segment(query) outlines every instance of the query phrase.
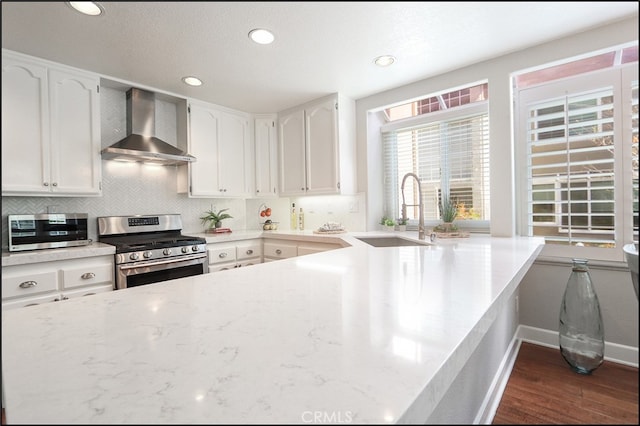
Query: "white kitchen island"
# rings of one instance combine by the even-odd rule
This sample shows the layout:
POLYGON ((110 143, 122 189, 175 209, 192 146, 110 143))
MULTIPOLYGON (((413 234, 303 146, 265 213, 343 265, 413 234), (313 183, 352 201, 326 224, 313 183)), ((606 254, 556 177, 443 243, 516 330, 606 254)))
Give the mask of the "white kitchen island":
POLYGON ((94 296, 2 312, 2 374, 8 423, 120 424, 311 423, 399 423, 428 422, 460 382, 461 377, 501 313, 514 308, 507 305, 543 245, 542 239, 473 237, 438 241, 432 246, 374 248, 354 238, 371 232, 338 235, 349 247, 247 267, 100 294, 94 296))

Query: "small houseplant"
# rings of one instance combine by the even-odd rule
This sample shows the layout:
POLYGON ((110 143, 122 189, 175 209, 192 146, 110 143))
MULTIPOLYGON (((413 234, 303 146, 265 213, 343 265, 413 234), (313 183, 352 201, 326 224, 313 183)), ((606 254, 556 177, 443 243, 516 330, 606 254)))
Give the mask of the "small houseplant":
POLYGON ((395 225, 395 230, 403 232, 406 231, 407 219, 403 218, 398 218, 397 223, 396 227, 395 225))
POLYGON ((458 214, 458 205, 448 197, 445 198, 443 197, 440 204, 440 213, 443 223, 437 226, 436 230, 443 232, 451 232, 457 230, 457 227, 452 223, 456 218, 458 214))
POLYGON ((388 231, 393 231, 395 227, 396 223, 393 219, 386 217, 388 216, 383 216, 380 222, 384 229, 388 231))
POLYGON ((220 228, 222 224, 222 220, 232 218, 232 216, 225 212, 229 209, 227 208, 217 211, 211 209, 207 211, 204 216, 200 217, 201 220, 204 225, 208 225, 208 229, 216 228, 220 228))

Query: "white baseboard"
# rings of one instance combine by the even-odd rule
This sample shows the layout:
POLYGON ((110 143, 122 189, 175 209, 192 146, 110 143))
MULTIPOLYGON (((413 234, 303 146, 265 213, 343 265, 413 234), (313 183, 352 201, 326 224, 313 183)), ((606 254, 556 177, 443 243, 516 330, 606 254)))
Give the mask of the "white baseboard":
MULTIPOLYGON (((516 337, 522 341, 528 342, 552 348, 559 349, 558 332, 549 330, 536 328, 528 326, 519 325, 516 331, 516 337)), ((639 352, 637 347, 633 347, 607 342, 605 340, 605 360, 633 367, 638 368, 639 364, 639 352)))
MULTIPOLYGON (((474 424, 492 424, 496 412, 507 384, 520 348, 521 342, 527 342, 551 348, 559 349, 558 332, 554 331, 519 325, 513 339, 508 348, 480 409, 474 421, 474 424)), ((638 348, 621 345, 613 343, 605 342, 605 360, 633 367, 638 368, 638 348)))
POLYGON ((507 384, 519 350, 520 345, 520 341, 517 337, 517 332, 512 340, 502 360, 499 368, 480 408, 474 420, 473 424, 492 424, 496 412, 507 384))

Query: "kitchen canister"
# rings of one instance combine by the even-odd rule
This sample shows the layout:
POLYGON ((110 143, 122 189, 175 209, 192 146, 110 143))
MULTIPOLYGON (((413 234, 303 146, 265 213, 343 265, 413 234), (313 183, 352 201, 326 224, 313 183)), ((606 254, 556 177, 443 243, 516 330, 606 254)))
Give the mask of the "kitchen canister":
POLYGON ((572 271, 566 286, 561 305, 559 320, 559 343, 562 356, 574 371, 581 374, 589 374, 603 363, 604 355, 604 329, 599 301, 593 285, 586 259, 573 259, 572 271))

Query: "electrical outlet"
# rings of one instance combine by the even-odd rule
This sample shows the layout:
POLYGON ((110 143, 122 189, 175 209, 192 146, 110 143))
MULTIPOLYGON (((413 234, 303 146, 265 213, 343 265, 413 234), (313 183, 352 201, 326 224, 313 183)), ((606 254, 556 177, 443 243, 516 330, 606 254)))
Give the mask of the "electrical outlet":
POLYGON ((357 213, 359 210, 358 201, 353 201, 355 202, 350 203, 349 208, 349 212, 352 213, 357 213))

